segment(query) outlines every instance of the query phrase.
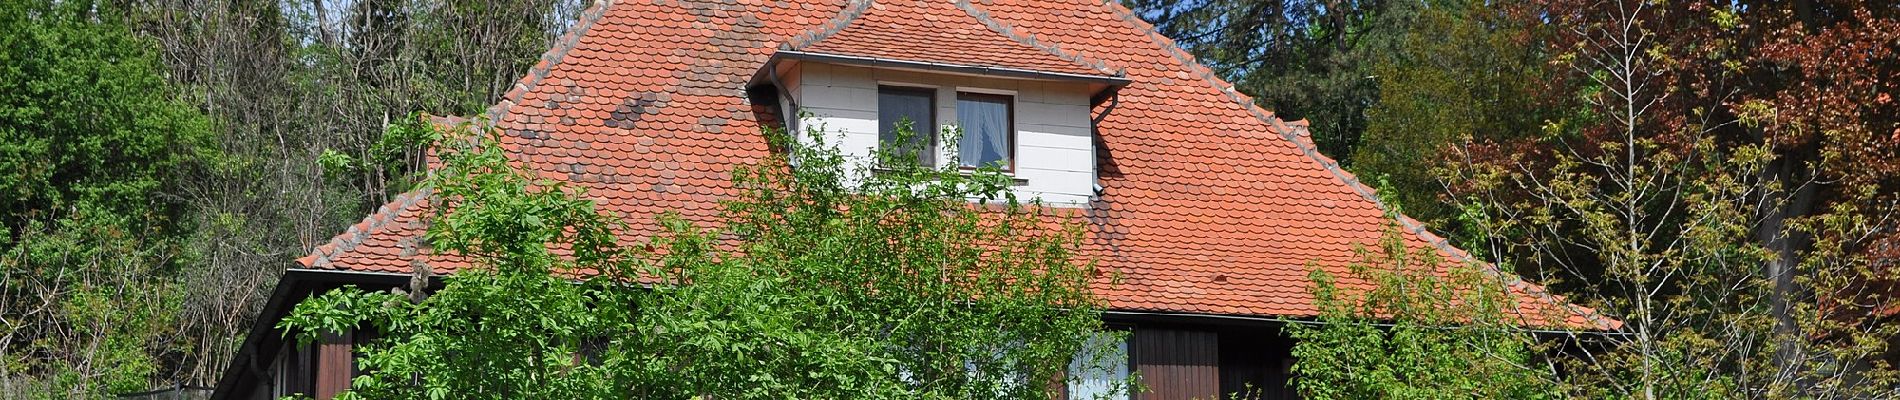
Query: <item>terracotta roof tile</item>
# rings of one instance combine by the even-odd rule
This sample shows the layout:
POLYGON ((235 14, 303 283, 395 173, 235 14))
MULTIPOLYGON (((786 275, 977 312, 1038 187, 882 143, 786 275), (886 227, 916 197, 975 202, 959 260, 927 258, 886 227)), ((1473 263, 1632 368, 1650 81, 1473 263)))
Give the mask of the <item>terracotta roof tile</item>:
POLYGON ((1106 64, 1062 49, 1057 45, 1037 36, 1023 34, 1008 24, 993 18, 965 0, 858 0, 849 5, 839 16, 807 34, 793 38, 782 47, 787 50, 812 53, 963 66, 1005 68, 1032 71, 1094 76, 1118 75, 1106 64))
MULTIPOLYGON (((1116 107, 1099 124, 1102 195, 1083 211, 1089 233, 1085 254, 1123 277, 1122 283, 1098 289, 1113 309, 1142 311, 1300 317, 1317 313, 1307 286, 1309 265, 1339 272, 1355 260, 1354 245, 1376 243, 1387 219, 1372 190, 1316 150, 1302 122, 1285 122, 1266 112, 1114 0, 902 0, 849 4, 842 0, 648 0, 601 2, 487 114, 503 135, 501 142, 528 169, 581 186, 606 210, 629 218, 628 243, 657 230, 651 216, 667 210, 706 224, 715 219, 717 200, 736 193, 727 177, 734 166, 767 155, 759 124, 771 111, 748 103, 745 82, 780 47, 946 62, 981 62, 1016 68, 1095 74, 1111 63, 1133 83, 1119 91, 1116 107), (980 52, 937 51, 948 47, 985 49, 980 52)), ((422 261, 441 274, 467 264, 414 250, 427 205, 426 196, 404 196, 299 262, 309 267, 409 273, 412 261, 422 261)), ((1492 270, 1509 285, 1526 315, 1558 317, 1570 325, 1614 330, 1620 323, 1546 293, 1541 287, 1492 270)), ((1471 259, 1409 217, 1400 221, 1409 245, 1434 247, 1450 260, 1471 259)))

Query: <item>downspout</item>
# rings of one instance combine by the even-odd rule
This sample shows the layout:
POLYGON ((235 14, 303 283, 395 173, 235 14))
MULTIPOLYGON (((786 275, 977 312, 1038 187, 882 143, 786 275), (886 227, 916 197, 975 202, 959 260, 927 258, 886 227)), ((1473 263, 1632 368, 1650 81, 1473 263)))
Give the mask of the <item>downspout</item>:
MULTIPOLYGON (((1106 188, 1100 180, 1101 172, 1106 163, 1100 158, 1105 148, 1105 142, 1099 134, 1099 125, 1119 104, 1119 92, 1121 85, 1108 88, 1105 92, 1091 99, 1091 104, 1107 102, 1100 114, 1091 116, 1090 143, 1091 162, 1097 163, 1091 170, 1091 193, 1086 210, 1089 223, 1105 228, 1113 222, 1106 211, 1110 206, 1102 201, 1106 188)), ((1111 239, 1103 243, 1114 253, 1120 256, 1121 250, 1117 241, 1111 239)))
MULTIPOLYGON (((769 69, 768 78, 784 105, 781 111, 786 131, 783 133, 789 136, 789 140, 796 142, 804 140, 799 121, 802 121, 801 110, 794 96, 790 94, 790 90, 782 82, 775 63, 769 63, 765 68, 769 69)), ((788 152, 787 162, 793 166, 799 165, 800 161, 795 155, 788 152)))
MULTIPOLYGON (((1090 134, 1092 137, 1090 149, 1092 162, 1100 163, 1099 154, 1102 143, 1099 136, 1099 124, 1119 105, 1119 86, 1109 88, 1105 94, 1107 98, 1103 100, 1108 102, 1103 111, 1091 118, 1090 134)), ((1105 190, 1100 180, 1101 167, 1099 163, 1095 168, 1091 168, 1092 199, 1099 199, 1105 190)))
POLYGON ((782 99, 791 108, 788 110, 781 110, 784 115, 780 116, 785 119, 786 130, 788 135, 797 135, 798 122, 801 118, 799 114, 801 109, 798 105, 795 98, 789 94, 789 89, 783 84, 775 64, 767 67, 770 71, 768 77, 782 99))

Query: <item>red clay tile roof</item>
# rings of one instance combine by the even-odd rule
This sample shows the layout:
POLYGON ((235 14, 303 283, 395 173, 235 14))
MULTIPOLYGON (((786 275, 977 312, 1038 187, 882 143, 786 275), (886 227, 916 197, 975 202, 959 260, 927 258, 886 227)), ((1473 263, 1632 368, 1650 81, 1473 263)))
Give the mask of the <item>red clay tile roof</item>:
MULTIPOLYGON (((588 12, 569 35, 487 115, 505 135, 500 142, 529 169, 585 188, 603 209, 629 218, 633 235, 657 231, 650 216, 665 210, 707 223, 716 215, 716 200, 735 193, 727 177, 733 166, 766 155, 758 119, 770 111, 747 103, 742 86, 783 42, 815 38, 821 49, 828 40, 851 39, 861 27, 865 38, 839 42, 860 44, 919 37, 986 37, 1033 38, 1036 47, 1056 49, 1121 70, 1130 81, 1098 128, 1102 195, 1085 210, 1091 234, 1084 253, 1123 275, 1122 283, 1098 289, 1112 309, 1176 313, 1305 317, 1317 313, 1307 277, 1310 265, 1341 273, 1356 258, 1354 246, 1376 243, 1387 220, 1373 192, 1315 149, 1302 123, 1286 123, 1259 107, 1114 0, 924 0, 899 0, 855 6, 842 0, 643 0, 602 2, 588 12), (879 24, 912 23, 887 38, 879 24), (966 26, 972 18, 995 30, 979 32, 966 26), (829 39, 812 33, 837 30, 829 39), (851 22, 859 6, 870 8, 851 22)), ((421 230, 426 197, 403 196, 301 261, 308 268, 410 272, 414 238, 421 230)), ((1500 272, 1526 315, 1555 315, 1571 326, 1615 330, 1621 323, 1546 293, 1541 287, 1500 272)), ((1437 248, 1451 261, 1471 258, 1408 218, 1400 222, 1410 245, 1437 248)), ((423 253, 422 258, 438 273, 451 272, 465 263, 423 253)))
POLYGON ((980 67, 995 67, 1066 74, 1100 76, 1116 74, 1103 63, 1067 52, 1033 37, 1026 36, 997 21, 967 2, 939 0, 890 0, 880 1, 858 0, 851 3, 837 18, 804 35, 792 38, 782 49, 809 53, 980 67))
MULTIPOLYGON (((425 221, 428 211, 426 194, 414 192, 400 195, 328 243, 314 249, 312 253, 296 260, 305 268, 347 270, 351 271, 409 273, 415 269, 416 256, 422 252, 419 242, 427 226, 425 221)), ((423 260, 438 270, 452 270, 464 265, 460 263, 442 264, 439 255, 431 255, 423 260)))

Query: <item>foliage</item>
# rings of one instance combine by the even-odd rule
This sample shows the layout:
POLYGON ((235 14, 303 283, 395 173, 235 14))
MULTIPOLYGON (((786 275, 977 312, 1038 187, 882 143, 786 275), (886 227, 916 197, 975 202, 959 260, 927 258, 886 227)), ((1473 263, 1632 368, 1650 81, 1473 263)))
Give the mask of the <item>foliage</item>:
POLYGON ((1455 163, 1452 147, 1473 140, 1507 140, 1536 134, 1549 111, 1562 104, 1549 104, 1538 95, 1548 74, 1536 45, 1546 29, 1511 18, 1512 7, 1477 1, 1449 1, 1392 3, 1380 21, 1396 30, 1393 49, 1371 60, 1370 74, 1377 80, 1377 100, 1366 111, 1367 122, 1359 144, 1350 154, 1353 173, 1379 183, 1379 189, 1408 210, 1408 216, 1454 232, 1459 209, 1444 198, 1446 187, 1435 171, 1455 163))
MULTIPOLYGON (((1589 398, 1827 398, 1890 395, 1895 383, 1889 346, 1899 327, 1890 322, 1894 284, 1876 251, 1894 228, 1896 125, 1891 81, 1900 70, 1893 48, 1894 11, 1856 2, 1803 1, 1784 4, 1550 0, 1523 4, 1483 4, 1466 15, 1435 23, 1433 15, 1458 8, 1425 9, 1413 23, 1450 28, 1404 29, 1428 37, 1379 67, 1381 96, 1372 109, 1373 125, 1352 166, 1364 175, 1386 178, 1406 206, 1420 205, 1436 224, 1457 228, 1459 243, 1626 322, 1626 332, 1610 335, 1571 331, 1537 346, 1572 349, 1574 357, 1556 358, 1563 396, 1589 398), (1434 210, 1430 194, 1440 187, 1465 204, 1434 210), (1441 158, 1433 177, 1420 171, 1441 158)), ((1394 386, 1369 380, 1329 380, 1326 393, 1376 393, 1394 386)), ((1392 333, 1433 325, 1396 320, 1392 333)), ((1384 317, 1367 309, 1360 318, 1384 317)), ((1456 375, 1434 382, 1462 382, 1456 375)))
POLYGON ((1540 354, 1544 347, 1522 327, 1549 319, 1542 315, 1521 315, 1504 310, 1516 310, 1500 276, 1479 265, 1446 262, 1431 248, 1408 248, 1395 222, 1389 225, 1376 248, 1357 248, 1359 262, 1349 265, 1350 279, 1365 285, 1342 286, 1336 276, 1316 268, 1309 275, 1321 316, 1313 321, 1291 321, 1285 330, 1294 339, 1292 371, 1301 377, 1294 383, 1304 399, 1418 399, 1473 398, 1549 399, 1563 397, 1559 377, 1540 354))
POLYGON ((422 154, 405 113, 424 110, 447 114, 472 113, 505 91, 570 23, 583 2, 522 0, 298 2, 255 0, 108 2, 27 0, 0 3, 0 66, 0 189, 0 207, 5 209, 0 305, 7 325, 0 332, 0 398, 94 396, 180 384, 211 385, 227 367, 244 333, 287 262, 412 185, 422 154))
POLYGON ((90 22, 127 27, 156 46, 161 76, 177 87, 185 102, 209 115, 218 160, 185 172, 176 189, 166 191, 180 232, 163 238, 194 257, 172 259, 178 268, 123 271, 138 280, 171 280, 176 318, 154 337, 181 344, 150 355, 163 360, 152 385, 212 385, 227 368, 242 338, 288 261, 331 237, 395 194, 412 189, 422 156, 408 112, 425 111, 452 115, 474 113, 504 92, 570 23, 583 2, 524 0, 292 2, 264 0, 160 1, 114 2, 90 22), (465 52, 450 56, 433 48, 465 52))
POLYGON ((510 89, 573 22, 583 2, 568 0, 458 0, 452 1, 366 0, 334 4, 323 2, 286 5, 278 12, 289 24, 278 32, 266 32, 297 43, 284 51, 291 64, 272 78, 287 86, 275 92, 258 94, 298 104, 289 114, 316 112, 298 120, 309 128, 341 130, 339 137, 310 145, 309 156, 324 161, 331 184, 341 183, 359 193, 358 211, 369 210, 388 201, 388 196, 411 189, 409 175, 421 169, 420 146, 400 134, 416 130, 405 126, 418 111, 438 115, 477 115, 510 89))
POLYGON ((207 117, 175 97, 151 43, 112 21, 119 9, 88 1, 28 1, 0 3, 0 198, 0 317, 0 395, 34 398, 69 398, 109 391, 143 390, 163 367, 166 358, 193 344, 168 337, 178 318, 174 275, 195 256, 179 240, 191 227, 184 218, 189 208, 178 199, 186 179, 218 157, 207 117))
POLYGON ((209 127, 203 115, 173 98, 149 43, 116 24, 92 21, 103 17, 93 3, 27 2, 10 4, 5 10, 5 46, 4 91, 0 91, 0 136, 0 157, 9 178, 0 182, 0 210, 13 217, 5 224, 10 236, 17 236, 30 221, 50 221, 81 213, 121 216, 130 229, 175 229, 181 205, 154 194, 176 187, 183 171, 208 155, 209 127))
POLYGON ((298 305, 280 326, 310 341, 318 332, 372 329, 380 338, 361 348, 363 375, 353 383, 352 397, 684 398, 699 395, 727 398, 1047 398, 1070 360, 1101 327, 1090 285, 1094 267, 1071 259, 1081 231, 1032 203, 1018 203, 1007 191, 1009 179, 992 168, 972 173, 920 166, 911 157, 882 157, 879 173, 847 160, 815 133, 803 136, 770 134, 780 154, 736 170, 733 184, 744 193, 726 203, 717 223, 690 221, 676 215, 656 216, 665 233, 637 240, 619 217, 599 214, 584 193, 558 182, 539 180, 512 167, 503 150, 463 138, 446 139, 441 168, 425 182, 439 205, 426 239, 438 254, 465 255, 477 265, 444 278, 445 286, 416 302, 401 294, 344 289, 320 295, 298 305))
POLYGON ((326 149, 316 158, 316 162, 323 167, 326 176, 347 176, 364 173, 366 171, 405 171, 416 158, 415 151, 425 146, 434 139, 435 134, 428 120, 419 113, 411 113, 406 116, 390 123, 380 138, 364 152, 367 158, 359 159, 348 154, 331 149, 326 149))
POLYGON ((1234 84, 1237 90, 1253 95, 1257 104, 1289 120, 1308 119, 1319 150, 1335 159, 1349 162, 1368 124, 1366 110, 1378 100, 1379 83, 1370 68, 1389 51, 1399 32, 1384 16, 1396 1, 1374 0, 1323 1, 1315 0, 1126 0, 1122 2, 1210 68, 1234 84))
MULTIPOLYGON (((1846 53, 1835 61, 1845 65, 1792 70, 1785 55, 1806 37, 1825 31, 1877 41, 1880 33, 1832 31, 1891 24, 1892 15, 1879 15, 1864 4, 1795 2, 1794 7, 1700 3, 1549 1, 1536 3, 1536 18, 1556 28, 1548 46, 1550 64, 1558 68, 1545 95, 1575 99, 1546 119, 1542 134, 1516 139, 1483 140, 1457 147, 1462 162, 1448 179, 1477 212, 1474 242, 1538 281, 1555 282, 1575 300, 1623 319, 1627 332, 1567 363, 1573 395, 1595 398, 1826 398, 1880 395, 1893 387, 1891 368, 1878 361, 1897 328, 1874 313, 1892 294, 1865 290, 1878 274, 1863 256, 1873 232, 1890 225, 1893 177, 1874 154, 1892 154, 1893 144, 1867 133, 1891 131, 1891 118, 1866 114, 1862 105, 1842 99, 1808 102, 1812 87, 1857 74, 1873 80, 1896 67, 1891 54, 1874 51, 1846 53), (1861 159, 1865 166, 1846 169, 1828 159, 1861 159)), ((1879 108, 1882 88, 1865 91, 1846 89, 1833 96, 1870 100, 1868 109, 1879 108)), ((1819 40, 1804 43, 1824 50, 1854 42, 1819 40)))
POLYGON ((1777 341, 1766 305, 1770 287, 1757 272, 1771 256, 1749 238, 1746 174, 1767 162, 1765 151, 1744 149, 1732 154, 1717 153, 1709 140, 1698 144, 1688 158, 1661 151, 1655 141, 1635 139, 1617 145, 1631 149, 1584 160, 1555 155, 1559 162, 1548 171, 1522 175, 1497 174, 1533 193, 1529 200, 1509 205, 1513 217, 1480 224, 1485 229, 1528 237, 1522 244, 1511 244, 1506 254, 1531 254, 1522 264, 1550 279, 1570 278, 1586 284, 1589 291, 1574 297, 1600 309, 1616 310, 1631 332, 1604 353, 1574 360, 1580 388, 1590 388, 1585 397, 1646 398, 1680 398, 1738 391, 1734 377, 1697 366, 1719 366, 1773 359, 1762 344, 1777 341), (1601 178, 1588 166, 1605 164, 1627 166, 1614 178, 1601 178), (1633 180, 1655 186, 1628 186, 1633 180))
POLYGON ((1518 3, 1459 0, 1392 1, 1232 0, 1131 0, 1124 3, 1219 74, 1283 119, 1307 119, 1317 147, 1369 182, 1385 181, 1380 189, 1402 193, 1398 197, 1420 219, 1436 225, 1453 223, 1458 210, 1441 197, 1447 190, 1433 171, 1456 155, 1447 148, 1471 139, 1504 139, 1534 135, 1551 110, 1562 109, 1566 103, 1543 96, 1549 75, 1544 58, 1548 26, 1528 18, 1535 10, 1518 3))

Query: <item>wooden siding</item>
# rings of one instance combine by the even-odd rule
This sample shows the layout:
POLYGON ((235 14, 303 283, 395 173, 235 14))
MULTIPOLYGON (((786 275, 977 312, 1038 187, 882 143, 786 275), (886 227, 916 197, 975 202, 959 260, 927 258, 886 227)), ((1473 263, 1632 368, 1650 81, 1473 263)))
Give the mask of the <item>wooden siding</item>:
POLYGON ((256 386, 249 397, 254 400, 274 400, 295 394, 311 394, 315 373, 313 367, 316 353, 315 346, 300 345, 292 341, 283 345, 271 366, 272 371, 268 376, 270 380, 267 384, 256 386))
POLYGON ((1143 400, 1165 400, 1216 399, 1220 396, 1219 335, 1211 331, 1145 328, 1139 328, 1134 335, 1133 357, 1136 364, 1136 368, 1147 391, 1133 397, 1143 400))
POLYGON ((1280 334, 1277 328, 1236 329, 1223 329, 1220 333, 1220 359, 1222 399, 1237 397, 1252 400, 1294 400, 1298 398, 1290 383, 1291 339, 1280 334))
POLYGON ((352 334, 322 334, 322 341, 318 349, 314 399, 319 400, 332 399, 349 387, 353 373, 352 334))

